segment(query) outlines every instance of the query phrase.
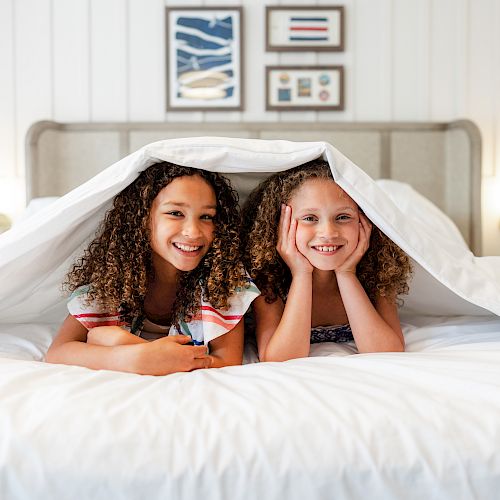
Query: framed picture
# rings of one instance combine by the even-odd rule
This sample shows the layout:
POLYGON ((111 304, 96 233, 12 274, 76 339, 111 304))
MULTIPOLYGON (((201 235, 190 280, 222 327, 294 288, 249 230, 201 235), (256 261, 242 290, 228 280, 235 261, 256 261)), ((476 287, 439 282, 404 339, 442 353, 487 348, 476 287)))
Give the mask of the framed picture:
POLYGON ((242 43, 243 12, 241 7, 219 7, 215 8, 195 7, 166 8, 167 96, 167 110, 178 111, 213 110, 243 110, 243 83, 242 43))
POLYGON ((310 6, 306 7, 268 6, 266 10, 266 51, 344 51, 344 6, 310 6))
POLYGON ((344 71, 343 66, 266 66, 266 109, 275 111, 300 110, 344 110, 344 71))

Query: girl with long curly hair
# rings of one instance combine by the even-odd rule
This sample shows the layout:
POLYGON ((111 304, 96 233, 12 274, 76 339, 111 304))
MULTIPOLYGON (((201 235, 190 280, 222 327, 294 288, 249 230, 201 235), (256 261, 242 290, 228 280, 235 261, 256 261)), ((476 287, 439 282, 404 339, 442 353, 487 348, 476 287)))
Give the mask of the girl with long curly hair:
POLYGON ((48 362, 79 365, 97 369, 107 369, 154 375, 212 367, 241 364, 243 349, 243 315, 259 292, 244 272, 239 259, 239 233, 240 215, 236 193, 224 177, 216 173, 162 162, 154 165, 141 172, 138 178, 116 196, 94 239, 67 275, 65 286, 71 294, 68 303, 69 314, 61 327, 46 356, 48 362))
POLYGON ((357 205, 334 181, 328 162, 318 159, 289 170, 272 175, 252 192, 243 211, 243 231, 242 244, 244 265, 263 294, 253 302, 253 309, 259 357, 261 361, 279 361, 308 356, 311 343, 354 341, 359 352, 404 351, 404 341, 397 310, 400 295, 408 292, 408 281, 411 271, 409 258, 402 250, 369 221, 357 205))

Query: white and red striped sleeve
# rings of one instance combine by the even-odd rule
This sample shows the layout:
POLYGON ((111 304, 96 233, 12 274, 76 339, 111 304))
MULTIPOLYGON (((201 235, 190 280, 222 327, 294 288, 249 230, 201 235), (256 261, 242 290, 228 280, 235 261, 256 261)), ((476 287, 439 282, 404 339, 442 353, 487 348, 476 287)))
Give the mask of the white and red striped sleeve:
POLYGON ((67 304, 69 313, 82 324, 85 328, 89 329, 100 326, 125 326, 125 323, 118 312, 108 310, 103 306, 93 301, 88 301, 89 286, 82 286, 75 290, 70 297, 67 304))

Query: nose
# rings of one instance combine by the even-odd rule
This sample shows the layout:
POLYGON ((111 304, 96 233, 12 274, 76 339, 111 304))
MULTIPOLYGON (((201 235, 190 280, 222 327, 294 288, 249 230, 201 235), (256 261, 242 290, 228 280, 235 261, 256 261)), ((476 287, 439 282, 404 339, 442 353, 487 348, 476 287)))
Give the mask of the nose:
POLYGON ((325 220, 320 224, 319 231, 319 236, 325 239, 339 238, 340 234, 337 225, 333 221, 329 220, 325 220))
POLYGON ((202 232, 200 227, 200 223, 198 219, 190 217, 185 219, 182 229, 182 235, 187 238, 193 240, 200 238, 202 236, 202 232))

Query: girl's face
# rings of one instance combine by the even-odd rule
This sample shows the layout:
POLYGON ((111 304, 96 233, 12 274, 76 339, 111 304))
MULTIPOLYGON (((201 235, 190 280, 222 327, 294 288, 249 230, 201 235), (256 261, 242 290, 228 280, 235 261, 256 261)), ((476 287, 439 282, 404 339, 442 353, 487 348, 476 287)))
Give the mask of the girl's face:
POLYGON ((162 269, 169 270, 190 271, 196 268, 209 249, 214 238, 216 207, 216 199, 214 190, 204 179, 197 175, 177 177, 158 193, 152 204, 150 219, 151 239, 151 246, 153 254, 153 263, 156 270, 162 269))
POLYGON ((359 210, 357 205, 334 181, 323 179, 312 179, 304 182, 293 195, 288 204, 292 207, 292 217, 297 220, 296 244, 299 252, 303 254, 316 269, 329 271, 334 270, 343 263, 352 253, 357 246, 359 235, 359 210))

